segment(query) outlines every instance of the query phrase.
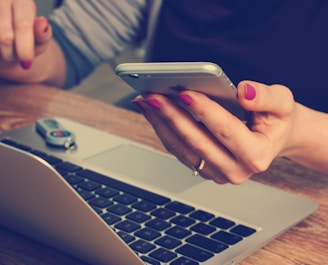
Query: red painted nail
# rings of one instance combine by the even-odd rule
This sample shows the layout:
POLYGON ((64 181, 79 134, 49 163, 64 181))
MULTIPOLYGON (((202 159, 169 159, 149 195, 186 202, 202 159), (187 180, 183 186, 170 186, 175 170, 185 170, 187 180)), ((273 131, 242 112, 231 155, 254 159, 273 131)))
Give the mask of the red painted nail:
POLYGON ((191 97, 189 95, 185 94, 179 94, 177 95, 180 100, 186 105, 189 106, 191 105, 193 101, 191 97))
POLYGON ((30 69, 32 65, 32 61, 22 61, 20 64, 22 68, 26 70, 30 69))
POLYGON ((44 29, 44 31, 42 32, 47 33, 49 29, 49 23, 44 29))
POLYGON ((160 104, 156 99, 152 98, 147 98, 149 99, 145 99, 144 102, 153 108, 157 110, 160 110, 161 109, 161 105, 160 104))
POLYGON ((49 22, 47 18, 43 18, 45 19, 47 24, 46 25, 43 31, 45 34, 49 29, 49 22))
POLYGON ((245 89, 245 98, 248 100, 253 100, 256 96, 256 92, 255 88, 251 85, 250 84, 246 84, 245 89))

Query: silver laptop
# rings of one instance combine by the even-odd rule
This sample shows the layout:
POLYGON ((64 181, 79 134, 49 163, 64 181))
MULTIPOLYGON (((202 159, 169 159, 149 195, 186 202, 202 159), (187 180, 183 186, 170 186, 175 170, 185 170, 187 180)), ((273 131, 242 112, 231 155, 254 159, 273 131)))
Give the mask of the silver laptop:
POLYGON ((95 265, 169 264, 173 265, 184 264, 233 264, 243 259, 314 212, 317 206, 314 202, 280 190, 251 181, 239 186, 229 185, 219 185, 192 175, 191 170, 181 164, 173 157, 126 139, 113 135, 61 118, 56 118, 62 125, 76 135, 77 148, 65 150, 47 145, 41 135, 37 133, 34 125, 2 134, 0 138, 0 205, 1 225, 17 231, 90 264, 95 265))

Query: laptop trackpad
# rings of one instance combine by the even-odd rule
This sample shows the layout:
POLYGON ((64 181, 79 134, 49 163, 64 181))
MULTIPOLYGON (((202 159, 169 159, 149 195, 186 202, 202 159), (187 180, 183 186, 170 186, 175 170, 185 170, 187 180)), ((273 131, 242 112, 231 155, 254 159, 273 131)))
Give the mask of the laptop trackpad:
POLYGON ((192 171, 183 165, 177 160, 174 158, 148 149, 144 149, 135 145, 130 144, 126 144, 114 148, 88 158, 85 160, 96 166, 120 175, 124 178, 139 182, 142 184, 150 185, 160 189, 163 189, 171 192, 178 193, 190 188, 204 181, 202 178, 192 176, 192 171))

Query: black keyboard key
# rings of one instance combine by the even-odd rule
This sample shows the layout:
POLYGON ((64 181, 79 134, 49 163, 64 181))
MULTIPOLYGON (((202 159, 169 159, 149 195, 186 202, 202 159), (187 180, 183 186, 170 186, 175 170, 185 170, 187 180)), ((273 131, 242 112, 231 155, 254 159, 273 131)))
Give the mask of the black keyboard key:
POLYGON ((32 151, 32 148, 28 146, 18 143, 15 141, 11 139, 5 138, 6 139, 2 139, 1 142, 10 146, 14 147, 23 151, 30 152, 32 151))
POLYGON ((194 210, 194 207, 187 205, 177 201, 173 201, 166 205, 165 208, 167 208, 179 213, 184 214, 186 214, 194 210))
POLYGON ((96 192, 97 194, 102 196, 106 198, 110 198, 118 194, 120 192, 115 189, 110 188, 106 187, 96 190, 96 192))
POLYGON ((169 209, 163 208, 159 208, 151 212, 152 215, 159 218, 164 219, 168 219, 174 216, 175 216, 175 212, 169 209))
POLYGON ((155 241, 155 243, 165 248, 169 249, 173 249, 182 244, 182 242, 181 241, 169 236, 164 236, 155 241))
POLYGON ((89 204, 93 206, 95 206, 101 209, 108 207, 108 206, 113 204, 113 202, 106 198, 102 197, 98 197, 88 201, 89 204))
POLYGON ((215 217, 213 214, 200 210, 198 210, 190 214, 190 218, 191 217, 203 222, 209 221, 211 219, 215 217))
POLYGON ((183 227, 187 227, 195 223, 195 220, 182 215, 178 215, 180 216, 176 216, 169 221, 175 224, 183 227))
POLYGON ((203 236, 199 235, 196 234, 188 238, 186 241, 187 242, 202 248, 206 250, 208 250, 214 253, 219 253, 223 251, 228 248, 228 246, 215 240, 210 239, 203 236))
POLYGON ((11 139, 5 138, 6 139, 1 139, 1 142, 13 147, 15 147, 17 145, 17 141, 16 143, 15 141, 11 139))
POLYGON ((56 165, 58 163, 62 162, 62 160, 56 157, 49 155, 48 155, 45 157, 42 158, 51 165, 56 165))
POLYGON ((128 220, 124 220, 126 221, 123 221, 115 225, 115 228, 117 228, 124 231, 125 232, 130 233, 135 231, 141 227, 140 225, 128 220))
POLYGON ((179 258, 170 263, 170 265, 199 265, 199 263, 190 259, 189 259, 185 257, 179 257, 179 258))
POLYGON ((177 252, 183 255, 195 260, 199 262, 204 262, 214 256, 212 253, 197 247, 187 244, 178 248, 176 251, 177 252))
POLYGON ((59 174, 63 176, 69 174, 74 174, 74 172, 69 172, 65 170, 57 168, 54 169, 59 173, 59 174))
POLYGON ((32 148, 28 146, 18 143, 16 143, 16 145, 14 147, 24 151, 28 152, 32 151, 32 148))
POLYGON ((118 234, 123 240, 124 242, 128 244, 129 243, 135 240, 135 237, 128 234, 124 232, 120 231, 119 230, 118 234))
POLYGON ((162 264, 158 261, 146 256, 142 256, 141 259, 148 265, 160 265, 162 264))
POLYGON ((47 162, 51 165, 55 165, 56 164, 62 162, 62 160, 54 156, 48 155, 46 153, 36 150, 32 150, 29 152, 41 158, 47 162))
POLYGON ((191 233, 191 232, 183 228, 178 226, 175 226, 165 231, 165 233, 174 237, 178 239, 182 239, 190 235, 191 233))
POLYGON ((229 231, 235 234, 239 235, 243 237, 247 237, 255 233, 256 231, 256 230, 247 226, 242 225, 238 225, 234 227, 229 231))
POLYGON ((216 233, 211 236, 213 239, 218 240, 224 243, 231 245, 233 245, 242 240, 243 238, 237 235, 235 235, 231 233, 226 232, 222 230, 216 233))
POLYGON ((107 186, 130 194, 154 203, 156 204, 163 205, 169 202, 171 200, 168 198, 151 192, 131 185, 114 179, 87 169, 86 170, 82 170, 78 172, 78 174, 89 179, 91 179, 97 182, 102 183, 107 186))
POLYGON ((215 230, 216 232, 216 228, 212 226, 202 223, 199 223, 195 225, 190 228, 191 230, 201 234, 204 235, 208 235, 214 232, 215 230))
POLYGON ((78 187, 88 191, 93 191, 100 188, 101 186, 102 185, 98 183, 93 181, 87 180, 89 181, 85 181, 78 184, 78 187))
POLYGON ((150 219, 151 218, 150 216, 145 214, 145 213, 138 211, 134 211, 136 212, 133 212, 126 216, 126 218, 133 221, 138 223, 142 223, 150 219))
MULTIPOLYGON (((48 154, 39 150, 32 150, 29 152, 37 156, 42 158, 48 156, 48 154)), ((60 160, 59 157, 58 159, 60 160)))
POLYGON ((147 227, 137 231, 134 235, 139 237, 148 241, 151 241, 161 236, 161 233, 158 232, 150 228, 147 228, 147 227))
POLYGON ((80 176, 74 174, 70 174, 71 173, 67 174, 62 174, 65 179, 69 184, 73 185, 84 181, 84 178, 80 176))
POLYGON ((210 222, 210 224, 216 227, 223 229, 228 229, 236 224, 232 221, 221 217, 218 217, 216 218, 210 222))
POLYGON ((123 204, 128 205, 132 203, 137 201, 137 197, 136 197, 132 195, 126 194, 120 194, 116 196, 112 199, 123 204))
POLYGON ((68 162, 62 162, 60 163, 59 163, 55 165, 55 169, 64 170, 68 172, 75 172, 81 169, 81 167, 72 163, 68 162))
POLYGON ((154 249, 155 249, 155 247, 154 245, 143 240, 139 240, 129 245, 132 249, 140 253, 142 253, 144 254, 154 249))
POLYGON ((132 207, 136 209, 144 212, 148 212, 156 208, 156 205, 153 203, 145 200, 141 200, 143 201, 140 201, 132 205, 132 207))
POLYGON ((88 191, 86 191, 82 189, 78 189, 80 188, 76 189, 80 196, 85 200, 86 200, 86 201, 91 199, 95 197, 96 196, 92 193, 88 191))
POLYGON ((109 213, 106 213, 102 215, 101 216, 107 224, 112 225, 122 220, 121 219, 119 216, 109 213))
POLYGON ((149 221, 145 224, 145 226, 150 227, 158 231, 162 231, 171 226, 171 224, 170 223, 159 218, 154 218, 156 219, 153 219, 149 221))
POLYGON ((93 206, 91 206, 94 211, 99 215, 103 213, 103 210, 97 207, 93 206))
POLYGON ((107 208, 108 211, 121 216, 126 214, 130 212, 131 211, 133 211, 130 208, 124 205, 119 204, 115 204, 110 206, 107 208))
POLYGON ((169 262, 178 256, 177 255, 177 254, 171 251, 161 248, 158 249, 149 254, 149 256, 158 260, 165 263, 169 262))

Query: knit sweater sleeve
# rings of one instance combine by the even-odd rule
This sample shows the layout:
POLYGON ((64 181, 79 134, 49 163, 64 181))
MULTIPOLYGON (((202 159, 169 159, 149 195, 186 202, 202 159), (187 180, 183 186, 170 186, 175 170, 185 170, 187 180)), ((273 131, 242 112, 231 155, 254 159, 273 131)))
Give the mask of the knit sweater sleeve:
POLYGON ((49 20, 53 27, 54 34, 54 38, 57 42, 63 51, 67 65, 67 79, 65 84, 65 88, 69 88, 79 83, 100 64, 111 60, 119 54, 128 46, 138 41, 144 37, 147 29, 147 20, 149 10, 147 6, 147 0, 95 0, 91 1, 79 0, 66 0, 61 7, 57 9, 49 16, 49 20))

